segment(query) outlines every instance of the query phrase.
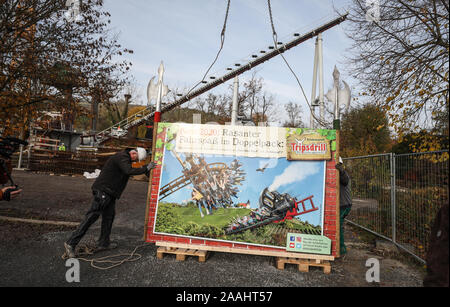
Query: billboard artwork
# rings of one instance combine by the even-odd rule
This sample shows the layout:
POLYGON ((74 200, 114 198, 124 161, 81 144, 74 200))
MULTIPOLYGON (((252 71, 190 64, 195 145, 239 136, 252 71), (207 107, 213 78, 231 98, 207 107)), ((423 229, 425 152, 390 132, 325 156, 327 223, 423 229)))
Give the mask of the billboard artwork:
POLYGON ((161 123, 158 127, 158 133, 165 136, 157 140, 156 147, 165 149, 154 159, 162 166, 153 232, 159 234, 254 244, 282 248, 286 248, 286 237, 288 233, 300 233, 323 236, 326 162, 330 158, 335 136, 335 130, 315 130, 266 127, 229 126, 161 123), (290 150, 295 150, 295 154, 290 154, 290 150))

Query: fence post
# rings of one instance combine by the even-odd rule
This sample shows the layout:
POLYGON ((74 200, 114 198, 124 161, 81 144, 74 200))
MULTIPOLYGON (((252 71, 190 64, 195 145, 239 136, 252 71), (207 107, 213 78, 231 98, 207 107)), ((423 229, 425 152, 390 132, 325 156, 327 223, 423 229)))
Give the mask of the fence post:
POLYGON ((19 158, 18 161, 17 168, 20 169, 22 168, 22 164, 23 150, 24 145, 22 144, 20 144, 19 158))
POLYGON ((390 153, 390 162, 391 190, 391 211, 392 235, 392 239, 393 243, 396 243, 396 184, 395 159, 395 155, 394 153, 390 153))

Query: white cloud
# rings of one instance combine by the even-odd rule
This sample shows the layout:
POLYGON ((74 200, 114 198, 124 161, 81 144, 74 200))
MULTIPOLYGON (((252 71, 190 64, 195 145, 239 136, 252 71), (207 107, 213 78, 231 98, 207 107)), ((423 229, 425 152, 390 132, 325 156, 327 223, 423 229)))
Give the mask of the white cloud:
POLYGON ((309 176, 313 175, 319 172, 318 164, 297 163, 293 163, 287 167, 281 175, 276 176, 273 182, 269 188, 270 191, 274 191, 278 189, 282 186, 296 182, 302 181, 309 176))

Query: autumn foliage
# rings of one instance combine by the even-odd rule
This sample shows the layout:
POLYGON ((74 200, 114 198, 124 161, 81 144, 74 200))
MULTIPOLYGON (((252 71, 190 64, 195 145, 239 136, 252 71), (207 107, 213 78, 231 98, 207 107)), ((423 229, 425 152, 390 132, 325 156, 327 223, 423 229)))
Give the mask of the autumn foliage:
POLYGON ((390 125, 400 140, 407 134, 426 131, 428 138, 423 138, 425 142, 421 147, 411 148, 416 151, 437 150, 442 148, 439 138, 449 136, 448 120, 449 88, 449 5, 447 0, 435 0, 399 1, 383 0, 371 2, 374 6, 368 9, 367 0, 354 0, 348 19, 347 34, 353 41, 348 71, 360 82, 363 89, 361 95, 367 97, 369 101, 374 102, 388 115, 390 125), (368 18, 369 11, 378 10, 378 19, 368 18))
POLYGON ((73 20, 66 17, 66 1, 54 0, 0 0, 0 36, 2 40, 0 47, 0 131, 5 135, 15 135, 25 133, 31 122, 40 116, 41 112, 51 110, 61 112, 67 125, 73 125, 78 112, 80 112, 79 103, 96 101, 101 102, 111 96, 111 92, 122 86, 127 80, 125 74, 131 64, 119 57, 132 51, 121 47, 116 36, 112 34, 108 28, 110 14, 102 9, 103 0, 80 1, 80 18, 73 20))

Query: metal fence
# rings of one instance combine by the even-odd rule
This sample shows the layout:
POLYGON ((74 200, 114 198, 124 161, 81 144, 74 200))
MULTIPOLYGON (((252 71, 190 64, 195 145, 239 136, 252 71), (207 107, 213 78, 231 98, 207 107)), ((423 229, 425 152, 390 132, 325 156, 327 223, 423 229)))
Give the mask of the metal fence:
POLYGON ((432 224, 440 207, 449 200, 448 182, 449 164, 448 166, 449 155, 448 151, 404 154, 397 155, 392 153, 348 158, 343 159, 350 176, 353 202, 352 212, 347 216, 347 221, 394 243, 400 248, 408 252, 424 264, 429 241, 429 236, 432 224))
POLYGON ((11 160, 14 167, 18 167, 27 169, 32 171, 57 174, 74 175, 82 175, 86 172, 91 173, 97 169, 101 169, 106 162, 106 160, 114 153, 82 152, 84 151, 77 152, 50 150, 43 150, 26 148, 19 164, 19 154, 17 153, 13 155, 11 160))

